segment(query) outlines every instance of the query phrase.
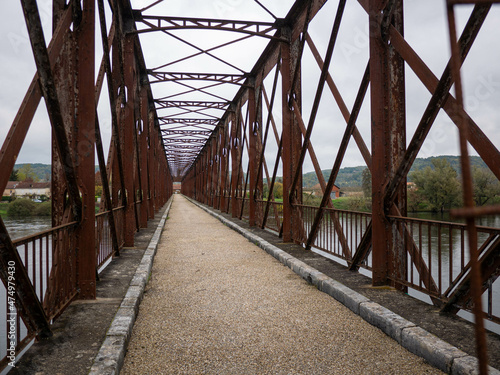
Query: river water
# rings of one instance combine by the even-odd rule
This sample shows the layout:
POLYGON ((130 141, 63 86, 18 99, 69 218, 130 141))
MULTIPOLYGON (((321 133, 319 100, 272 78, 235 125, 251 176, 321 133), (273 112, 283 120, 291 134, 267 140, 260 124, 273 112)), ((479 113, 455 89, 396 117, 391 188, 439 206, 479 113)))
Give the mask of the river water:
POLYGON ((48 229, 51 227, 51 216, 46 216, 38 217, 13 218, 6 217, 2 218, 12 240, 13 240, 35 234, 48 229))

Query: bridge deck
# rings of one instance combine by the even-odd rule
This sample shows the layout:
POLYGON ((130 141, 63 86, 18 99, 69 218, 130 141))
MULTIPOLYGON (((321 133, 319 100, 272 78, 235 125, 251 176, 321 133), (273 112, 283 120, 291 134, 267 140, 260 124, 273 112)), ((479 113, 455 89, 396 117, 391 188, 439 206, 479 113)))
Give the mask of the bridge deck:
POLYGON ((358 373, 440 373, 438 371, 400 346, 396 342, 327 295, 319 291, 250 242, 180 196, 176 195, 154 263, 152 277, 147 287, 134 328, 121 374, 214 373, 220 374, 251 373, 324 373, 335 374, 358 373))

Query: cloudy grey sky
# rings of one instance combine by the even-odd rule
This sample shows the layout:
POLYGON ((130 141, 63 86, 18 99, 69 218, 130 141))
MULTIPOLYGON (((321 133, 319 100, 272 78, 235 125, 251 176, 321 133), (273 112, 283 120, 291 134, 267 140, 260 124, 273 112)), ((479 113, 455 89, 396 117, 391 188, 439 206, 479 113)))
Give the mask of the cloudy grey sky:
MULTIPOLYGON (((496 147, 500 149, 500 72, 497 65, 500 60, 499 26, 500 22, 500 7, 494 5, 462 70, 468 112, 496 147)), ((0 26, 0 141, 3 142, 33 76, 35 68, 20 4, 14 0, 2 5, 3 21, 0 26)), ((356 1, 348 1, 330 69, 331 74, 349 108, 351 109, 368 57, 367 15, 356 1)), ((440 77, 449 57, 449 44, 444 0, 406 0, 405 5, 405 38, 436 76, 440 77)), ((197 0, 183 1, 165 0, 144 14, 273 21, 272 17, 252 0, 197 0)), ((326 86, 311 140, 323 169, 331 168, 346 124, 326 86)), ((50 128, 42 100, 18 160, 21 163, 50 163, 50 128)), ((147 65, 152 68, 196 51, 168 36, 151 33, 141 37, 147 65)), ((419 156, 458 154, 458 137, 456 128, 444 113, 440 113, 419 156)), ((408 143, 430 98, 430 94, 407 66, 406 70, 407 98, 407 123, 408 143)), ((215 54, 249 71, 267 42, 263 39, 253 38, 251 42, 219 50, 215 54)), ((319 51, 324 56, 338 1, 329 0, 311 24, 309 31, 319 51)), ((320 72, 310 52, 306 49, 303 61, 303 117, 307 123, 320 72)), ((236 72, 205 56, 187 64, 170 66, 168 71, 236 72)), ((366 143, 370 148, 369 99, 367 95, 357 123, 366 143)), ((294 1, 260 0, 278 17, 284 17, 294 1)), ((99 106, 100 119, 105 143, 109 142, 110 122, 104 93, 99 106)), ((205 49, 236 37, 208 31, 200 46, 205 49)), ((51 0, 38 0, 48 42, 50 38, 51 0)), ((355 166, 364 164, 356 145, 351 141, 343 166, 355 166)), ((460 33, 471 10, 467 5, 458 8, 460 33)), ((154 95, 158 98, 171 92, 168 84, 153 86, 154 95)), ((271 169, 276 147, 270 139, 266 157, 271 169)), ((139 9, 151 4, 154 0, 132 0, 134 8, 139 9)), ((199 34, 186 30, 182 36, 188 40, 199 40, 199 34)), ((272 79, 272 73, 265 81, 266 90, 271 93, 272 79)), ((304 167, 305 172, 312 170, 312 165, 307 158, 304 167)), ((275 111, 275 118, 279 124, 280 114, 275 111)), ((229 91, 222 94, 232 97, 233 93, 229 91)))

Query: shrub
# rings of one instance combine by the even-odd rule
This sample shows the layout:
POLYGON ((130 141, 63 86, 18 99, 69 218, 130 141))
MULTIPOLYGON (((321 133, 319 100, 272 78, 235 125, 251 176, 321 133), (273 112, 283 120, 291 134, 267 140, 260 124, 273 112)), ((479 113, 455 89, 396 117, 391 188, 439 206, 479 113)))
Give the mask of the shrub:
POLYGON ((28 199, 17 199, 10 203, 7 210, 7 216, 20 217, 33 215, 36 205, 35 203, 28 199))
POLYGON ((51 216, 51 203, 49 200, 48 202, 44 202, 40 204, 37 205, 35 210, 34 213, 35 216, 51 216))

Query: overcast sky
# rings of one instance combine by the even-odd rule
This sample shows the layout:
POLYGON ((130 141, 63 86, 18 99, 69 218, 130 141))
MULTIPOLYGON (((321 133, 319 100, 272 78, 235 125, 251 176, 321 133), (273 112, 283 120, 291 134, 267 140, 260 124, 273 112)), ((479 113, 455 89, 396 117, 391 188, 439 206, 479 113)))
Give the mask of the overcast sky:
MULTIPOLYGON (((500 7, 494 5, 462 70, 468 112, 496 147, 500 149, 500 71, 497 66, 500 59, 499 29, 500 19, 500 7)), ((3 18, 0 29, 0 141, 3 142, 35 71, 35 67, 20 3, 16 1, 9 1, 2 5, 3 18)), ((334 53, 330 72, 347 105, 351 110, 368 57, 367 15, 356 1, 348 1, 334 53)), ((444 0, 412 0, 405 2, 405 38, 436 76, 440 77, 449 57, 449 44, 444 0)), ((144 14, 273 21, 272 17, 252 0, 165 0, 144 14)), ((322 169, 331 169, 345 126, 345 122, 326 85, 311 140, 322 169)), ((45 106, 42 100, 18 160, 19 163, 50 163, 50 131, 45 106)), ((140 36, 148 68, 152 68, 197 51, 170 37, 156 33, 140 36)), ((446 115, 441 112, 419 156, 424 157, 435 155, 458 154, 458 137, 456 129, 446 115)), ((409 142, 431 95, 407 65, 406 70, 407 133, 409 142)), ((268 40, 253 37, 251 42, 238 44, 213 53, 249 72, 268 40)), ((310 34, 320 52, 324 57, 338 2, 329 0, 313 21, 309 29, 310 34)), ((307 125, 320 71, 307 47, 303 59, 303 116, 307 125)), ((187 63, 168 66, 168 71, 218 72, 239 73, 209 57, 204 56, 187 63)), ((191 30, 176 34, 197 43, 204 49, 241 36, 233 33, 203 32, 204 40, 200 42, 200 36, 191 30)), ((370 149, 369 95, 366 96, 357 124, 359 129, 370 149)), ((108 104, 104 90, 99 106, 100 120, 105 143, 109 143, 110 125, 108 104)), ((284 17, 294 2, 290 0, 260 0, 276 17, 284 17)), ((50 38, 51 20, 51 0, 38 0, 47 43, 50 38)), ((342 166, 364 165, 363 159, 352 140, 342 166)), ((171 94, 173 89, 166 84, 152 85, 155 97, 171 94)), ((469 6, 461 6, 458 10, 460 32, 471 10, 469 6)), ((276 149, 275 143, 270 139, 266 157, 271 169, 276 149)), ((139 9, 151 4, 153 0, 132 0, 133 7, 139 9)), ((266 90, 270 95, 273 73, 265 81, 266 90)), ((237 87, 219 93, 231 98, 237 87)), ((303 172, 312 171, 312 164, 306 159, 303 172)), ((275 111, 275 118, 279 124, 280 114, 275 111)), ((181 96, 176 99, 194 99, 181 96)))

